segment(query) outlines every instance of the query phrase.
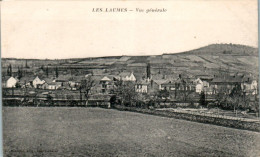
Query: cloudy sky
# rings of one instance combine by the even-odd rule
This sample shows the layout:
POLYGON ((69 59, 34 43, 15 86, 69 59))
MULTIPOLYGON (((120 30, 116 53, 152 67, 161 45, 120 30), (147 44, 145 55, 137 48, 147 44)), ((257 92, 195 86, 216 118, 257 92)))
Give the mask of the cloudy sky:
POLYGON ((113 2, 93 1, 40 1, 36 2, 28 1, 6 1, 1 3, 1 39, 2 57, 31 58, 52 59, 105 56, 126 55, 150 55, 166 53, 174 53, 193 49, 215 43, 228 43, 241 44, 258 47, 257 8, 257 0, 216 0, 206 1, 202 0, 182 1, 179 0, 175 1, 144 1, 140 2, 134 1, 111 1, 113 2), (133 12, 101 12, 103 13, 92 12, 92 8, 127 8, 133 12), (141 13, 135 12, 136 8, 140 8, 145 10, 151 8, 164 8, 168 11, 160 13, 141 13))

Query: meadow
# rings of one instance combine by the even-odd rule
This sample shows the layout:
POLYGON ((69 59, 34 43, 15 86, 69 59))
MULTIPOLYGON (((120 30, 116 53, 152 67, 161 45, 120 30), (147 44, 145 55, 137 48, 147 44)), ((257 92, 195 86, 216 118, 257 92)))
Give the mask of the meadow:
POLYGON ((176 119, 123 111, 109 109, 93 108, 45 107, 3 107, 3 140, 5 156, 101 156, 178 156, 251 156, 260 156, 260 133, 206 124, 199 123, 176 119))

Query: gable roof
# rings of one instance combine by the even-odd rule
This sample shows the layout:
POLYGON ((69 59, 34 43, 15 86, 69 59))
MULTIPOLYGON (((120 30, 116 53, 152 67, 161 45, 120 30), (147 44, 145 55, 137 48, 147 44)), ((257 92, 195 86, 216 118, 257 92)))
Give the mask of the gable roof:
POLYGON ((215 83, 241 83, 242 82, 242 78, 240 77, 227 77, 223 78, 215 78, 210 82, 215 83))
POLYGON ((150 82, 146 80, 140 80, 136 82, 138 83, 137 84, 147 85, 151 83, 150 82))
POLYGON ((103 81, 111 81, 111 79, 106 76, 105 76, 100 80, 103 81))
POLYGON ((47 83, 49 83, 53 82, 54 79, 48 78, 44 78, 41 80, 43 80, 47 83))
POLYGON ((20 82, 30 82, 34 80, 35 78, 35 76, 23 76, 20 80, 20 82))
POLYGON ((18 79, 12 76, 4 76, 3 78, 2 76, 2 81, 5 82, 9 80, 10 78, 14 78, 16 81, 20 81, 18 79))
POLYGON ((159 79, 157 80, 153 80, 156 84, 160 85, 168 81, 163 79, 159 79))

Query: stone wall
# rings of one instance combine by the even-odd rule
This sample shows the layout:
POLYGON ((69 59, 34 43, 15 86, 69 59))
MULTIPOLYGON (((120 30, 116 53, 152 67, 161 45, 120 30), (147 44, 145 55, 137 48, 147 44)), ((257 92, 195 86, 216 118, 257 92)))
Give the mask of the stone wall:
POLYGON ((235 119, 227 119, 219 117, 213 117, 200 115, 196 115, 187 113, 182 113, 170 111, 161 110, 145 109, 130 107, 119 106, 115 106, 116 109, 124 111, 130 111, 142 113, 147 114, 155 115, 180 119, 188 120, 198 122, 211 124, 218 125, 222 126, 248 130, 260 132, 260 122, 252 122, 235 119))

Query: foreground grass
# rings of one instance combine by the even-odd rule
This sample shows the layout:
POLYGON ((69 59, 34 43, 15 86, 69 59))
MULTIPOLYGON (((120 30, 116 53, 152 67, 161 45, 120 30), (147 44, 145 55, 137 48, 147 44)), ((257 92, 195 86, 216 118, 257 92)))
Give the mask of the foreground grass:
POLYGON ((56 108, 16 107, 3 107, 4 150, 5 156, 260 156, 260 133, 217 126, 155 116, 129 112, 96 108, 56 108))

